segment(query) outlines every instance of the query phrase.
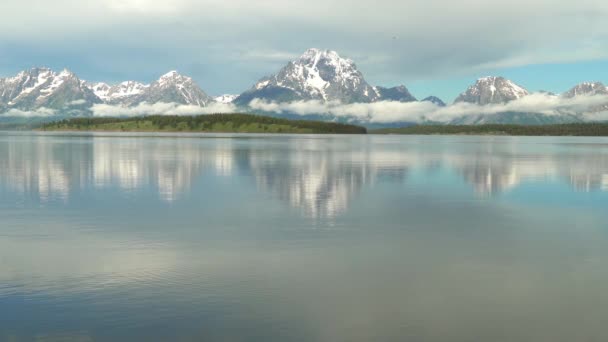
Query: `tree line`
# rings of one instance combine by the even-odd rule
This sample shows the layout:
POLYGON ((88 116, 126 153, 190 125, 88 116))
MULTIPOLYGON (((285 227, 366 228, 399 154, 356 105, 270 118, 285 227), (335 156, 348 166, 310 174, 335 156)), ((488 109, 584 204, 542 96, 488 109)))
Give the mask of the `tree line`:
POLYGON ((280 118, 247 114, 211 114, 209 115, 183 116, 161 115, 153 115, 127 118, 113 117, 75 118, 63 120, 43 125, 41 130, 71 129, 76 130, 99 129, 111 127, 127 130, 133 130, 144 126, 150 129, 184 131, 216 131, 221 130, 242 131, 271 129, 275 132, 299 132, 322 133, 351 134, 364 134, 368 131, 363 127, 348 124, 305 120, 292 120, 280 118))
POLYGON ((465 134, 466 135, 502 135, 525 136, 608 136, 608 123, 571 123, 567 124, 541 125, 521 125, 499 124, 471 125, 418 125, 406 127, 381 129, 369 132, 379 134, 399 134, 422 135, 440 134, 451 135, 465 134))

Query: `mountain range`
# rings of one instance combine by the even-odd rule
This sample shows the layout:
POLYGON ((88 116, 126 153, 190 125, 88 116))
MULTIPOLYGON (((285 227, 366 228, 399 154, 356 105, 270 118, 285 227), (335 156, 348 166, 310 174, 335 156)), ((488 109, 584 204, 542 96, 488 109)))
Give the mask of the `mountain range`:
MULTIPOLYGON (((267 102, 282 103, 297 101, 316 101, 322 103, 352 104, 357 103, 398 102, 405 103, 418 101, 404 85, 386 87, 370 85, 352 60, 343 58, 335 51, 314 49, 309 49, 300 57, 288 63, 275 74, 263 78, 240 95, 222 95, 214 98, 209 96, 191 78, 172 71, 160 77, 157 81, 147 84, 134 81, 127 81, 117 84, 95 83, 82 80, 68 69, 58 72, 46 68, 35 68, 21 72, 14 77, 0 78, 0 113, 0 117, 7 117, 13 111, 35 111, 43 109, 52 111, 54 117, 69 116, 91 116, 96 105, 109 105, 127 109, 143 104, 169 103, 202 107, 206 107, 212 104, 231 104, 233 110, 248 111, 250 103, 255 99, 267 102)), ((479 79, 455 99, 454 104, 471 104, 482 106, 507 103, 527 97, 532 93, 509 79, 493 76, 479 79)), ((505 123, 534 124, 581 121, 580 116, 569 114, 548 116, 537 112, 505 112, 501 113, 470 115, 454 118, 450 123, 460 124, 505 123)), ((579 84, 561 95, 544 93, 555 98, 571 99, 584 95, 608 95, 608 88, 600 82, 579 84)), ((429 96, 419 102, 429 102, 444 108, 447 103, 434 96, 429 96)), ((608 103, 594 106, 593 111, 608 111, 608 103)), ((332 118, 324 113, 317 113, 325 118, 332 118)))

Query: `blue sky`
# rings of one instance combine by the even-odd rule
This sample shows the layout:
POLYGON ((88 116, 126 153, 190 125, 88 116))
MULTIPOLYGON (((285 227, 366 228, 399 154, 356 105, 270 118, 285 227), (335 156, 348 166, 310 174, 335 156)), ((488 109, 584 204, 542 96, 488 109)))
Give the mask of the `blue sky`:
POLYGON ((363 0, 309 0, 305 2, 284 0, 83 0, 76 2, 69 0, 5 0, 0 3, 3 19, 0 23, 0 76, 9 76, 32 66, 47 66, 56 69, 69 68, 86 80, 112 82, 126 80, 151 81, 167 71, 175 69, 194 78, 205 91, 212 95, 243 92, 263 76, 274 73, 287 62, 311 47, 335 50, 355 61, 370 83, 387 86, 405 84, 419 99, 432 94, 450 102, 479 76, 502 75, 531 90, 563 91, 582 81, 608 81, 608 1, 582 0, 568 3, 551 0, 512 0, 508 2, 493 0, 363 0))

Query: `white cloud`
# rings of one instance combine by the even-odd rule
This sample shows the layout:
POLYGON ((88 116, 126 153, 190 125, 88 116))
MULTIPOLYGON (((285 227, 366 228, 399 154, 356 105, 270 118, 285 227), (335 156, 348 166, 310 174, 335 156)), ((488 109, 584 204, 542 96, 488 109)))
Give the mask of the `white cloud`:
POLYGON ((178 13, 185 8, 183 7, 188 4, 188 1, 172 0, 173 1, 157 0, 110 0, 103 2, 108 9, 121 13, 138 14, 173 14, 178 13))
MULTIPOLYGON (((548 0, 413 0, 409 1, 397 0, 311 0, 303 2, 279 0, 162 0, 53 0, 5 0, 0 2, 0 13, 12 13, 0 22, 0 42, 13 43, 53 56, 64 54, 66 59, 88 62, 91 66, 115 72, 128 61, 132 68, 145 69, 148 76, 167 66, 192 69, 195 79, 206 80, 213 86, 224 79, 238 79, 240 84, 252 84, 255 80, 250 74, 261 76, 276 71, 261 63, 276 61, 276 67, 310 47, 331 48, 357 60, 361 68, 374 83, 399 83, 416 78, 466 74, 494 68, 543 63, 574 62, 608 57, 608 2, 597 0, 562 1, 548 0), (233 55, 243 56, 239 63, 234 61, 233 55), (251 49, 251 53, 243 53, 243 49, 251 49), (209 80, 211 73, 217 80, 209 80), (221 69, 216 75, 212 69, 221 69)), ((14 52, 2 46, 4 55, 11 57, 14 52)))
POLYGON ((55 110, 43 107, 35 110, 29 111, 17 109, 11 109, 1 115, 0 116, 5 117, 50 117, 56 115, 57 112, 55 110))
POLYGON ((79 99, 81 100, 76 100, 72 101, 67 105, 69 106, 75 106, 82 105, 87 103, 87 101, 83 99, 79 99))
POLYGON ((438 106, 430 102, 413 102, 405 103, 388 101, 384 102, 370 103, 342 104, 338 102, 325 103, 318 101, 299 101, 287 103, 266 102, 255 98, 250 104, 253 109, 278 113, 294 113, 299 115, 322 114, 329 114, 341 117, 350 118, 371 123, 408 122, 417 122, 430 121, 447 122, 462 117, 477 115, 491 115, 508 112, 538 113, 549 116, 566 114, 575 115, 581 114, 583 119, 592 121, 608 119, 608 111, 598 111, 598 107, 608 104, 608 96, 599 95, 593 96, 580 96, 570 99, 540 93, 531 95, 504 104, 480 105, 468 103, 458 103, 443 107, 438 106))
POLYGON ((233 104, 213 103, 206 107, 202 107, 194 105, 185 105, 174 103, 156 103, 152 104, 148 103, 143 103, 133 107, 125 107, 116 105, 100 104, 96 104, 92 107, 93 115, 99 117, 124 116, 162 115, 198 115, 220 113, 233 113, 238 112, 237 108, 233 104))

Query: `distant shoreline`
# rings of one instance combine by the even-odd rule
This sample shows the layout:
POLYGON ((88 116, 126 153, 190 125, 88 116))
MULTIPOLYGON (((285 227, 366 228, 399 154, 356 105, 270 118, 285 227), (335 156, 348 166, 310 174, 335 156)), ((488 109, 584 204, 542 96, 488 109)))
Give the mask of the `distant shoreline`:
POLYGON ((574 123, 570 124, 540 125, 519 125, 499 124, 477 125, 421 125, 398 128, 390 128, 370 130, 368 134, 401 135, 475 135, 498 136, 594 136, 599 137, 604 136, 608 137, 608 123, 574 123))

